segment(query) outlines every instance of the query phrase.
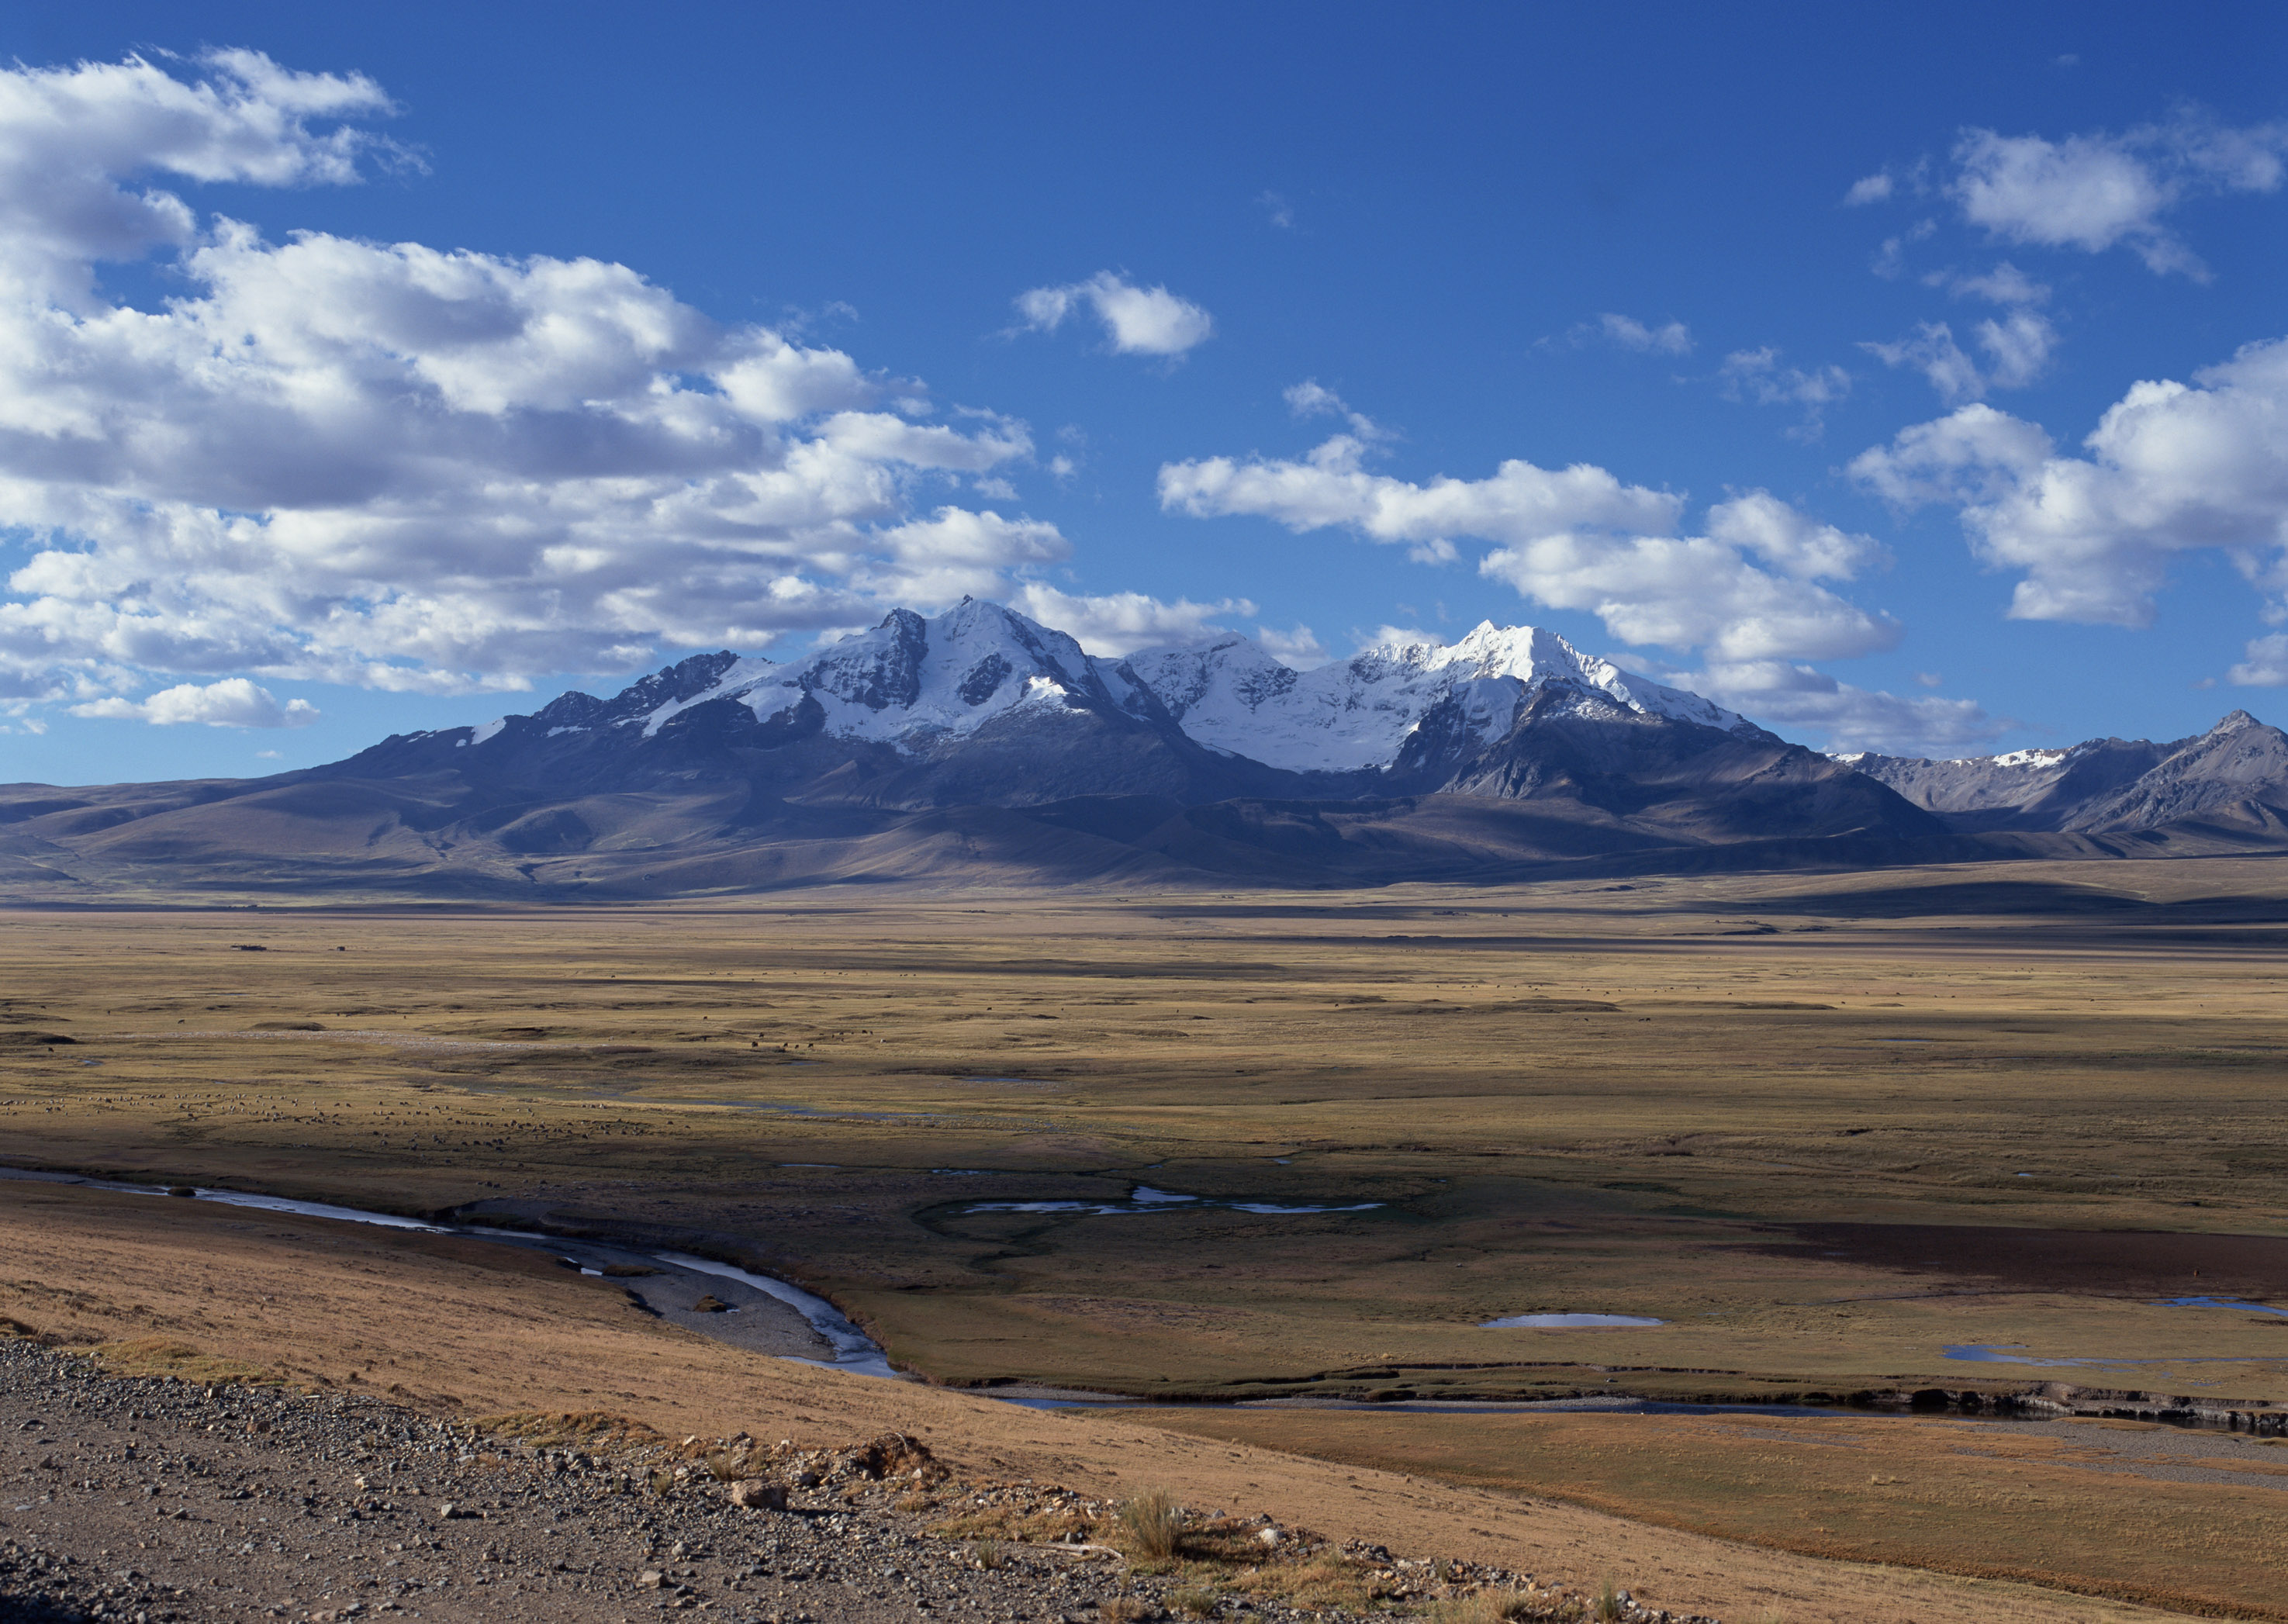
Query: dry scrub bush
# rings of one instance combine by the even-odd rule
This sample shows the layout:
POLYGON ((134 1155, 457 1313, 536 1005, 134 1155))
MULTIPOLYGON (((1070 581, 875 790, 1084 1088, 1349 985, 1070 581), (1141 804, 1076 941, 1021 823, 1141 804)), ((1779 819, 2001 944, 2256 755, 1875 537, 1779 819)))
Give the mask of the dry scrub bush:
POLYGON ((1183 1616, 1197 1619, 1212 1619, 1218 1611, 1219 1597, 1216 1591, 1203 1586, 1187 1586, 1169 1591, 1167 1597, 1168 1604, 1183 1616))
POLYGON ((955 1514, 932 1530, 940 1537, 952 1540, 990 1538, 1018 1543, 1065 1543, 1074 1533, 1092 1542, 1101 1532, 1100 1526, 1077 1509, 1067 1507, 1037 1510, 1013 1507, 997 1506, 976 1508, 956 1508, 955 1514))
POLYGON ((146 1336, 101 1343, 88 1351, 109 1371, 127 1376, 169 1376, 197 1384, 282 1385, 283 1379, 275 1373, 250 1364, 213 1356, 188 1344, 163 1337, 146 1336))
POLYGON ((1521 1620, 1569 1620, 1578 1618, 1578 1609, 1572 1604, 1537 1600, 1517 1592, 1485 1592, 1474 1596, 1441 1604, 1432 1609, 1430 1616, 1439 1624, 1515 1624, 1521 1620))
POLYGON ((1172 1559, 1181 1547, 1188 1519, 1185 1509, 1166 1489, 1151 1488, 1124 1502, 1117 1516, 1124 1542, 1134 1555, 1156 1562, 1172 1559))
POLYGON ((1292 1564, 1267 1563, 1259 1568, 1235 1576, 1229 1582, 1255 1595, 1276 1598, 1301 1610, 1323 1612, 1339 1609, 1357 1612, 1368 1610, 1386 1590, 1370 1570, 1334 1551, 1324 1551, 1306 1562, 1292 1564))
POLYGON ((624 1447, 652 1448, 665 1441, 647 1423, 608 1412, 520 1412, 476 1417, 467 1423, 474 1433, 516 1438, 538 1447, 575 1446, 593 1453, 624 1447))

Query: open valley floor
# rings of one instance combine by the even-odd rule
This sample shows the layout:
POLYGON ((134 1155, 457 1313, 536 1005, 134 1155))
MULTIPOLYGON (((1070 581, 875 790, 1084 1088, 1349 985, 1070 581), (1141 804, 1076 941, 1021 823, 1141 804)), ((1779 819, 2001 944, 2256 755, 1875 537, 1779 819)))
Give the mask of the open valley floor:
MULTIPOLYGON (((1728 1620, 2131 1617, 2146 1609, 2288 1619, 2288 1333, 2287 867, 2254 857, 1231 895, 828 890, 680 907, 20 909, 0 916, 0 1166, 139 1187, 0 1179, 4 1327, 138 1380, 164 1374, 376 1404, 421 1425, 529 1414, 616 1416, 659 1435, 845 1446, 893 1430, 926 1439, 965 1483, 1058 1483, 1104 1503, 1157 1484, 1196 1505, 1586 1588, 1613 1577, 1651 1606, 1728 1620), (791 1282, 832 1302, 911 1382, 789 1363, 833 1356, 813 1326, 763 1293, 642 1260, 665 1252, 791 1282), (578 1270, 541 1248, 139 1193, 170 1188, 248 1192, 559 1239, 578 1270), (1062 1411, 997 1401, 1046 1389, 1124 1401, 1062 1411), (1762 1413, 1581 1407, 1609 1399, 1780 1406, 1762 1413)), ((603 1618, 657 1606, 632 1545, 603 1618)))

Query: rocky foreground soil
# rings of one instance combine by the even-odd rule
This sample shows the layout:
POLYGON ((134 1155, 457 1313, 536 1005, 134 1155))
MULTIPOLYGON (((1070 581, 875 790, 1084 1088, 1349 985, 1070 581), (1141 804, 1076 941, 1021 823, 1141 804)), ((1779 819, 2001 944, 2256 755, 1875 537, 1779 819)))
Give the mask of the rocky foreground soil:
MULTIPOLYGON (((1156 1559, 1139 1549, 1117 1508, 1048 1485, 966 1481, 918 1441, 895 1434, 835 1451, 734 1440, 666 1439, 604 1417, 497 1418, 489 1424, 439 1421, 366 1396, 111 1373, 95 1359, 16 1339, 0 1341, 0 1620, 630 1620, 688 1609, 762 1624, 932 1619, 1083 1623, 1186 1616, 1259 1620, 1269 1624, 1426 1611, 1467 1619, 1589 1617, 1592 1598, 1526 1575, 1323 1541, 1262 1519, 1187 1512, 1178 1550, 1156 1559)), ((1605 1609, 1638 1624, 1712 1624, 1639 1608, 1617 1596, 1605 1609)))

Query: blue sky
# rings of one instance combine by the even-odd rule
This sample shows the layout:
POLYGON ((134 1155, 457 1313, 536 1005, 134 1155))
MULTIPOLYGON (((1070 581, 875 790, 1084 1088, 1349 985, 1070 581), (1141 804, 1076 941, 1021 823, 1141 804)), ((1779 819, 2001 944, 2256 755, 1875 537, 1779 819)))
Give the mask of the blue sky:
POLYGON ((1815 6, 1396 7, 775 7, 93 5, 0 21, 0 780, 240 775, 338 758, 388 732, 477 720, 722 642, 783 654, 903 604, 998 595, 1110 652, 1234 629, 1297 661, 1345 654, 1388 627, 1451 638, 1481 619, 1541 624, 1818 746, 1957 753, 2201 730, 2235 705, 2282 720, 2288 536, 2288 15, 2275 5, 1924 7, 1868 17, 1815 6))

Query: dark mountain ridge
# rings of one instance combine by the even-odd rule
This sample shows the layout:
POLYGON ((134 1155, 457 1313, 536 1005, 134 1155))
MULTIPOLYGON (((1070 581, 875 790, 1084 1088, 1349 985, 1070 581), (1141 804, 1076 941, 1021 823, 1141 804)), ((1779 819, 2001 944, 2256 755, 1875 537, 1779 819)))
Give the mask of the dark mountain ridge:
POLYGON ((607 699, 576 692, 485 725, 393 736, 340 762, 266 779, 91 788, 0 787, 0 885, 19 895, 264 894, 599 899, 736 893, 824 883, 1348 886, 1414 881, 1487 883, 1561 875, 1877 865, 2023 853, 2028 839, 2059 838, 2090 854, 2132 854, 2115 837, 2228 823, 2242 840, 2288 781, 2288 739, 2252 720, 2171 746, 2086 745, 2037 769, 1818 756, 1694 696, 1645 682, 1531 629, 1482 628, 1462 645, 1371 650, 1345 665, 1275 682, 1244 640, 1108 661, 1007 609, 967 601, 933 620, 901 609, 870 630, 784 665, 723 652, 680 661, 607 699), (1233 748, 1258 740, 1283 766, 1233 748))

